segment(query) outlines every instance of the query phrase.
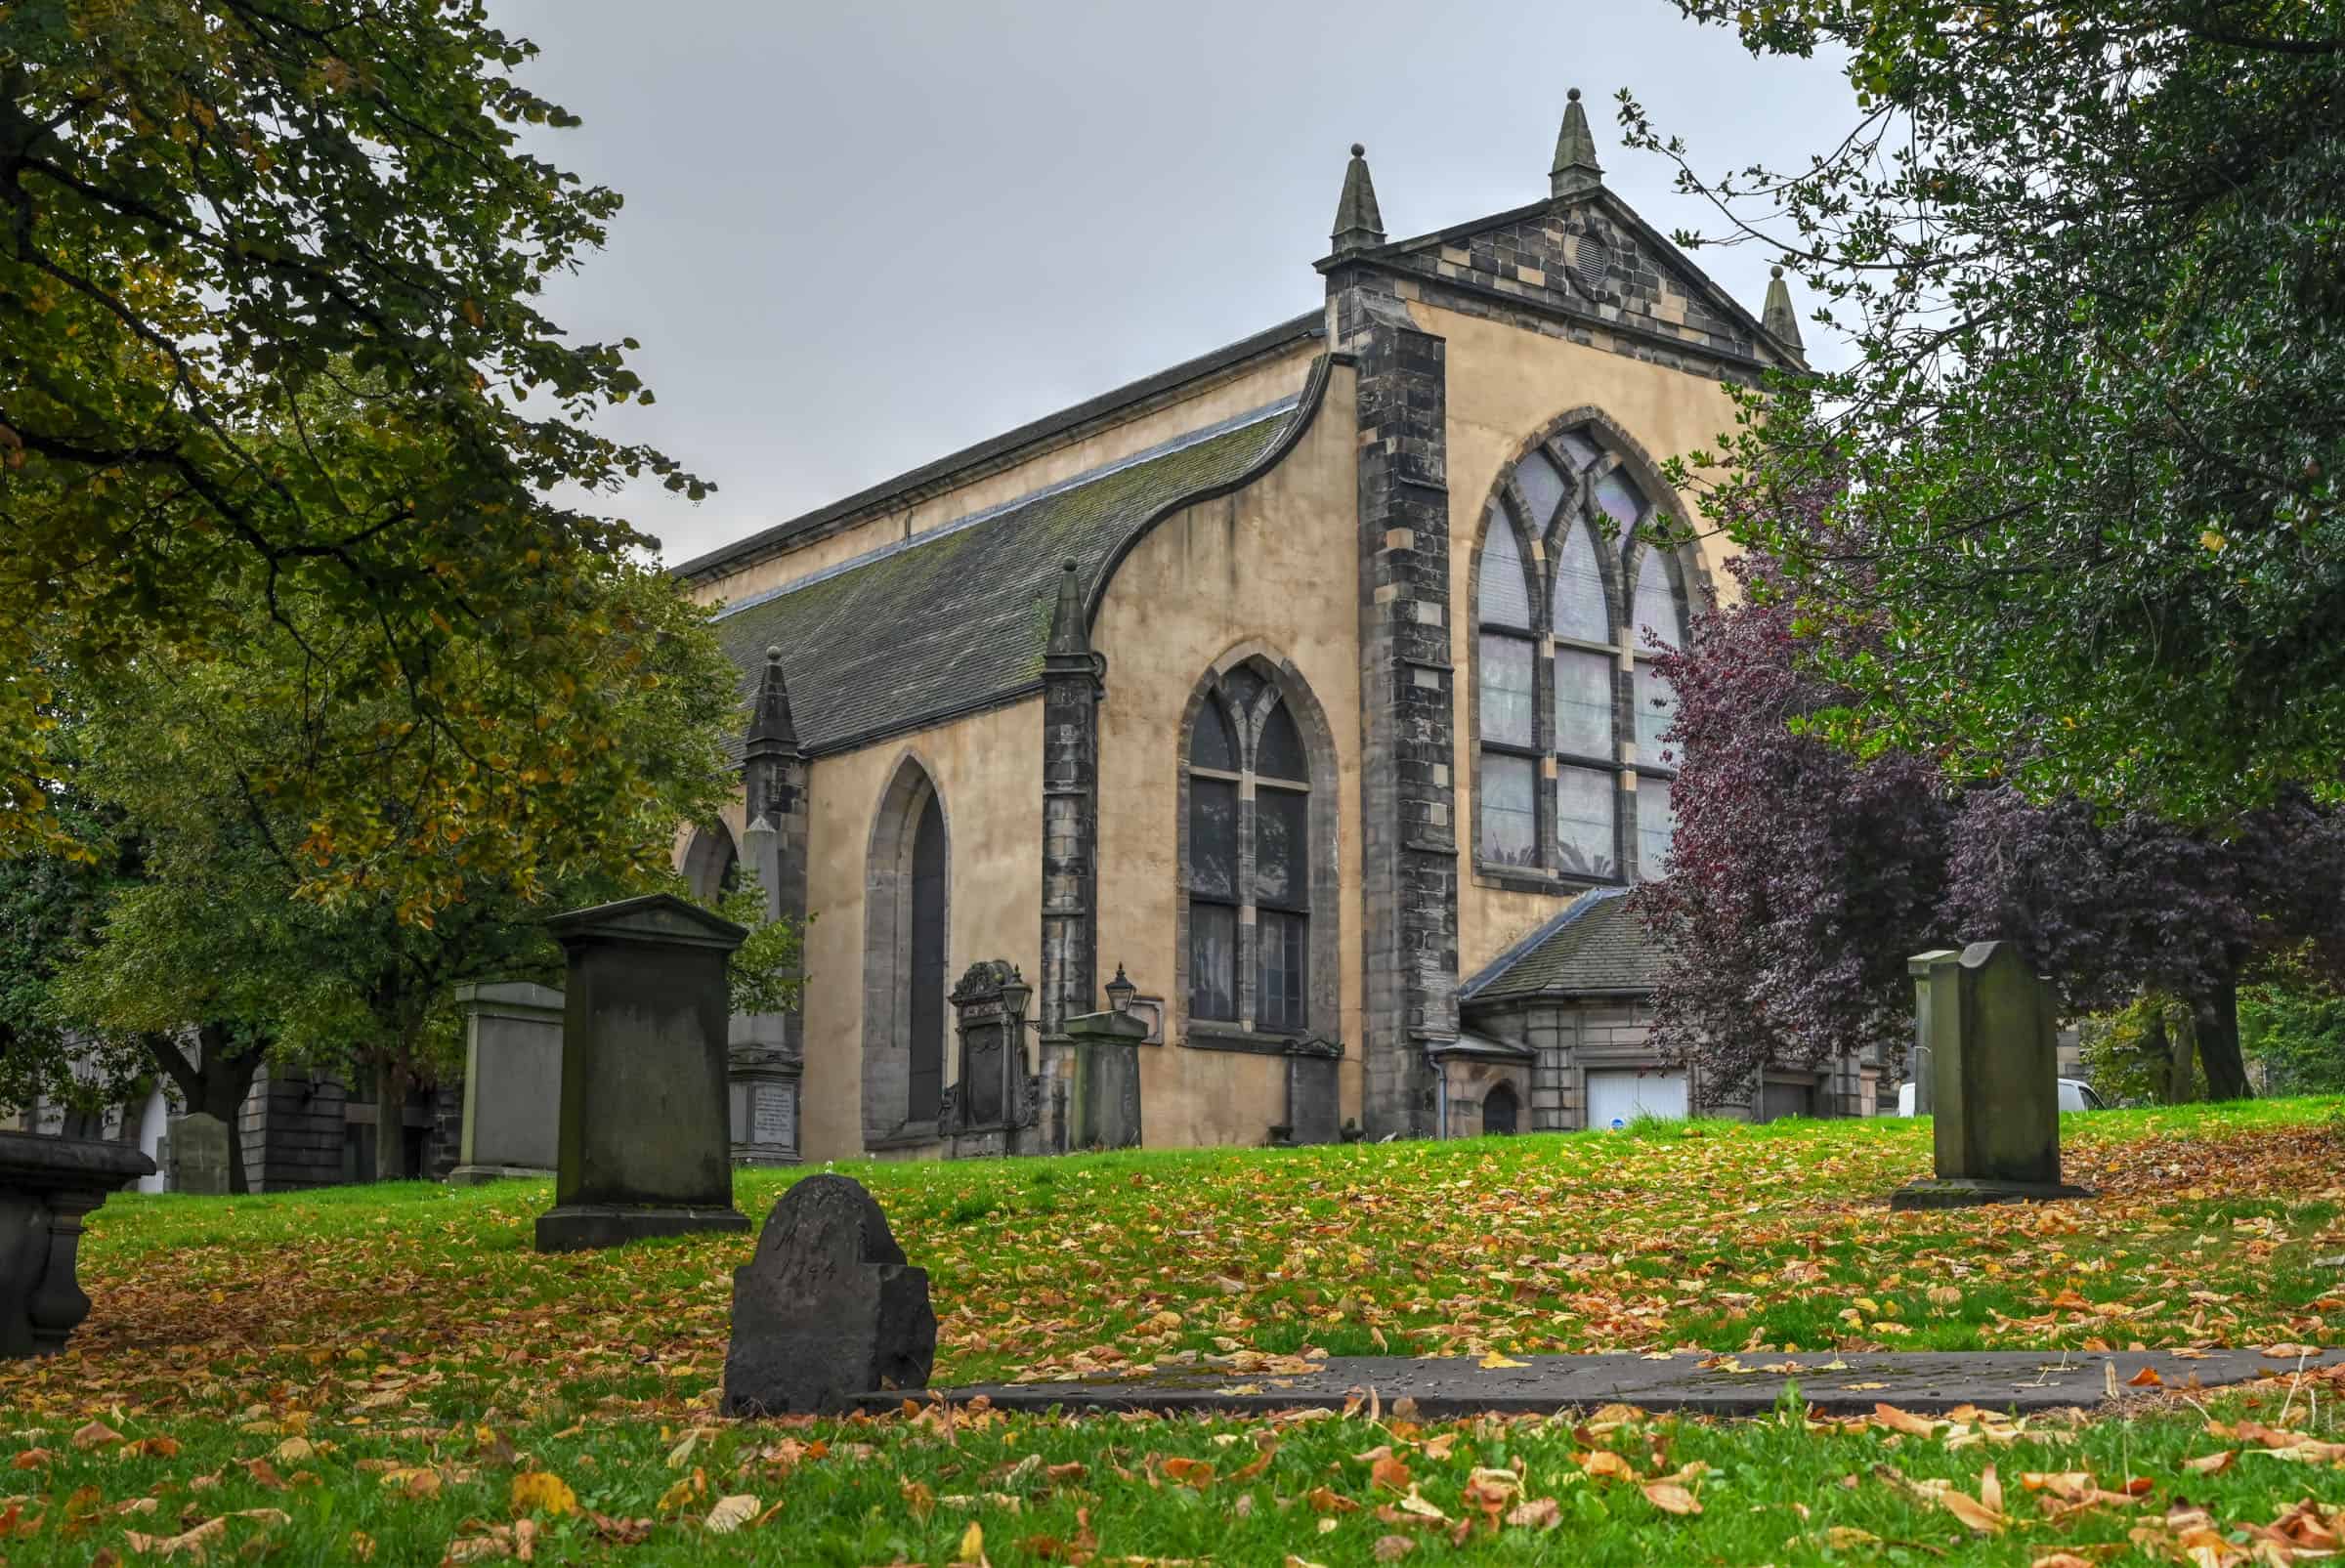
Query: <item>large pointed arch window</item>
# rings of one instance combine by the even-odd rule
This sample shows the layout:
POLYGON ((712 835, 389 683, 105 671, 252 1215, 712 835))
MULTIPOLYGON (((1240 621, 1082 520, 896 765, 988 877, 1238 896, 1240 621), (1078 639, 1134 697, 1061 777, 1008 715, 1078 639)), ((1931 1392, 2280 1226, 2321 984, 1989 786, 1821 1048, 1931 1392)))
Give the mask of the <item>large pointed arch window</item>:
POLYGON ((1332 780, 1320 780, 1321 795, 1315 797, 1313 770, 1294 702, 1278 682, 1251 661, 1210 683, 1193 714, 1185 749, 1187 804, 1184 836, 1187 1010, 1191 1024, 1268 1034, 1302 1035, 1313 1029, 1314 948, 1324 949, 1326 932, 1313 924, 1333 912, 1314 910, 1330 870, 1313 853, 1313 820, 1325 822, 1332 780))
POLYGON ((1674 718, 1674 699, 1657 672, 1646 629, 1664 647, 1681 647, 1687 631, 1685 579, 1678 561, 1647 538, 1655 519, 1653 490, 1631 475, 1591 426, 1564 430, 1536 445, 1502 479, 1487 508, 1477 567, 1474 703, 1477 754, 1475 855, 1484 871, 1575 885, 1662 875, 1671 837, 1669 790, 1675 770, 1662 739, 1674 718))

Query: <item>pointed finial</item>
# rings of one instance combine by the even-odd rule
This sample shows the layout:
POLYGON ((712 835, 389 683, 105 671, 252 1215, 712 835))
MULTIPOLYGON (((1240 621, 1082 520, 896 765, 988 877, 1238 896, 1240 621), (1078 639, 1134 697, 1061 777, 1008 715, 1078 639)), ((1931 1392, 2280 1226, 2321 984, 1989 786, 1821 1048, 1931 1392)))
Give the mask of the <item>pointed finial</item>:
POLYGON ((1364 155, 1364 145, 1353 143, 1331 239, 1334 254, 1340 254, 1382 246, 1386 238, 1378 202, 1364 155))
POLYGON ((1567 106, 1557 140, 1551 174, 1551 195, 1557 198, 1578 194, 1601 187, 1601 172, 1579 88, 1568 91, 1567 106))
POLYGON ((754 753, 770 750, 791 751, 797 746, 782 662, 782 650, 776 645, 766 649, 766 663, 759 680, 751 719, 745 736, 747 751, 754 753))
POLYGON ((1762 315, 1762 325, 1771 338, 1797 355, 1805 351, 1788 285, 1784 278, 1782 266, 1772 267, 1762 315))
POLYGON ((1089 647, 1084 614, 1082 588, 1077 561, 1071 558, 1063 561, 1054 603, 1046 653, 1050 655, 1087 655, 1089 647))

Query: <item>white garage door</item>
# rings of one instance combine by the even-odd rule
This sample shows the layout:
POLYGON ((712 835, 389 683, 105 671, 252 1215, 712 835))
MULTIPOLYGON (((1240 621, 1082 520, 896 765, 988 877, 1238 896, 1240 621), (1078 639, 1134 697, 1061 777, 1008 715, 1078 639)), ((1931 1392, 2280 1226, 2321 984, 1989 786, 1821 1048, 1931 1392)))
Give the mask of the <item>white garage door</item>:
POLYGON ((1623 1127, 1640 1116, 1681 1120, 1687 1116, 1687 1088, 1684 1071, 1590 1070, 1586 1075, 1588 1115, 1586 1126, 1599 1129, 1623 1127))

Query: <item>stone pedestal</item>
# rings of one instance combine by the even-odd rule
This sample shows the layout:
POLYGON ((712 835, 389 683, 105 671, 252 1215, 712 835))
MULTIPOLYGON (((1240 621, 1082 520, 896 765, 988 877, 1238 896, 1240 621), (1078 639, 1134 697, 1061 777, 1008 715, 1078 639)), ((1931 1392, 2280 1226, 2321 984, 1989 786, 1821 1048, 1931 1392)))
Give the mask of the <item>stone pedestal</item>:
POLYGON ((167 1190, 193 1195, 225 1195, 231 1192, 229 1125, 218 1117, 199 1112, 174 1119, 168 1125, 167 1190))
POLYGON ((91 1307, 75 1277, 82 1218, 125 1183, 154 1172, 154 1163, 134 1147, 115 1142, 0 1132, 0 1356, 19 1358, 57 1352, 91 1307))
POLYGON ((1915 1086, 1913 1114, 1918 1117, 1933 1114, 1935 1103, 1932 996, 1932 973, 1935 966, 1960 957, 1955 950, 1935 950, 1912 956, 1907 967, 1913 982, 1915 998, 1915 1028, 1911 1058, 1907 1066, 1907 1078, 1915 1086))
POLYGON ((565 996, 562 992, 530 983, 482 983, 457 986, 456 997, 466 1016, 466 1056, 458 1164, 447 1176, 451 1184, 471 1184, 508 1177, 544 1178, 554 1175, 560 1153, 560 1112, 565 996))
POLYGON ((567 954, 556 1207, 536 1221, 535 1244, 540 1251, 583 1250, 698 1231, 748 1229, 732 1201, 727 1079, 727 961, 746 934, 741 927, 663 893, 566 913, 547 923, 567 954))
POLYGON ((801 1163, 800 1101, 802 1060, 789 1044, 786 1014, 737 1015, 732 1021, 729 1079, 731 1159, 738 1165, 789 1165, 801 1163))
POLYGON ((1066 1020, 1065 1033, 1072 1045, 1071 1147, 1113 1149, 1139 1147, 1142 1141, 1139 1049, 1148 1030, 1145 1022, 1120 1010, 1079 1016, 1066 1020))
POLYGON ((1952 953, 1926 954, 1933 1086, 1935 1179, 1911 1184, 1892 1196, 1892 1208, 1905 1209, 2013 1201, 2089 1197, 2090 1191, 2061 1181, 2054 994, 2011 942, 1985 942, 1952 953))

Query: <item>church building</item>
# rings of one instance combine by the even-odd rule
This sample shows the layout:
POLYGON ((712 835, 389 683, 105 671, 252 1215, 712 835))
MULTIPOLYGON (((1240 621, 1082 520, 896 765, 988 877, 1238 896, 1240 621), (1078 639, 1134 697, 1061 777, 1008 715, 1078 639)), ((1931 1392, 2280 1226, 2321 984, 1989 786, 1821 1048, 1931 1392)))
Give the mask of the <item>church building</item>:
MULTIPOLYGON (((736 1022, 736 1140, 777 1158, 927 1157, 1065 1147, 1068 1030, 1108 1012, 1137 1040, 1137 1123, 1149 1147, 1572 1128, 1686 1112, 1689 1084, 1645 1042, 1655 960, 1628 895, 1666 869, 1671 842, 1671 699, 1651 657, 1681 640, 1721 574, 1717 542, 1662 547, 1688 505, 1662 481, 1662 460, 1714 443, 1735 415, 1724 387, 1804 365, 1790 295, 1778 275, 1755 318, 1605 188, 1576 90, 1539 200, 1415 238, 1387 238, 1361 148, 1353 147, 1321 276, 1324 305, 1218 350, 889 480, 677 567, 743 670, 742 793, 723 821, 679 831, 678 867, 703 888, 752 866, 775 910, 808 917, 801 1011, 736 1022)), ((1748 1113, 1869 1114, 1871 1068, 1769 1075, 1748 1113)))

